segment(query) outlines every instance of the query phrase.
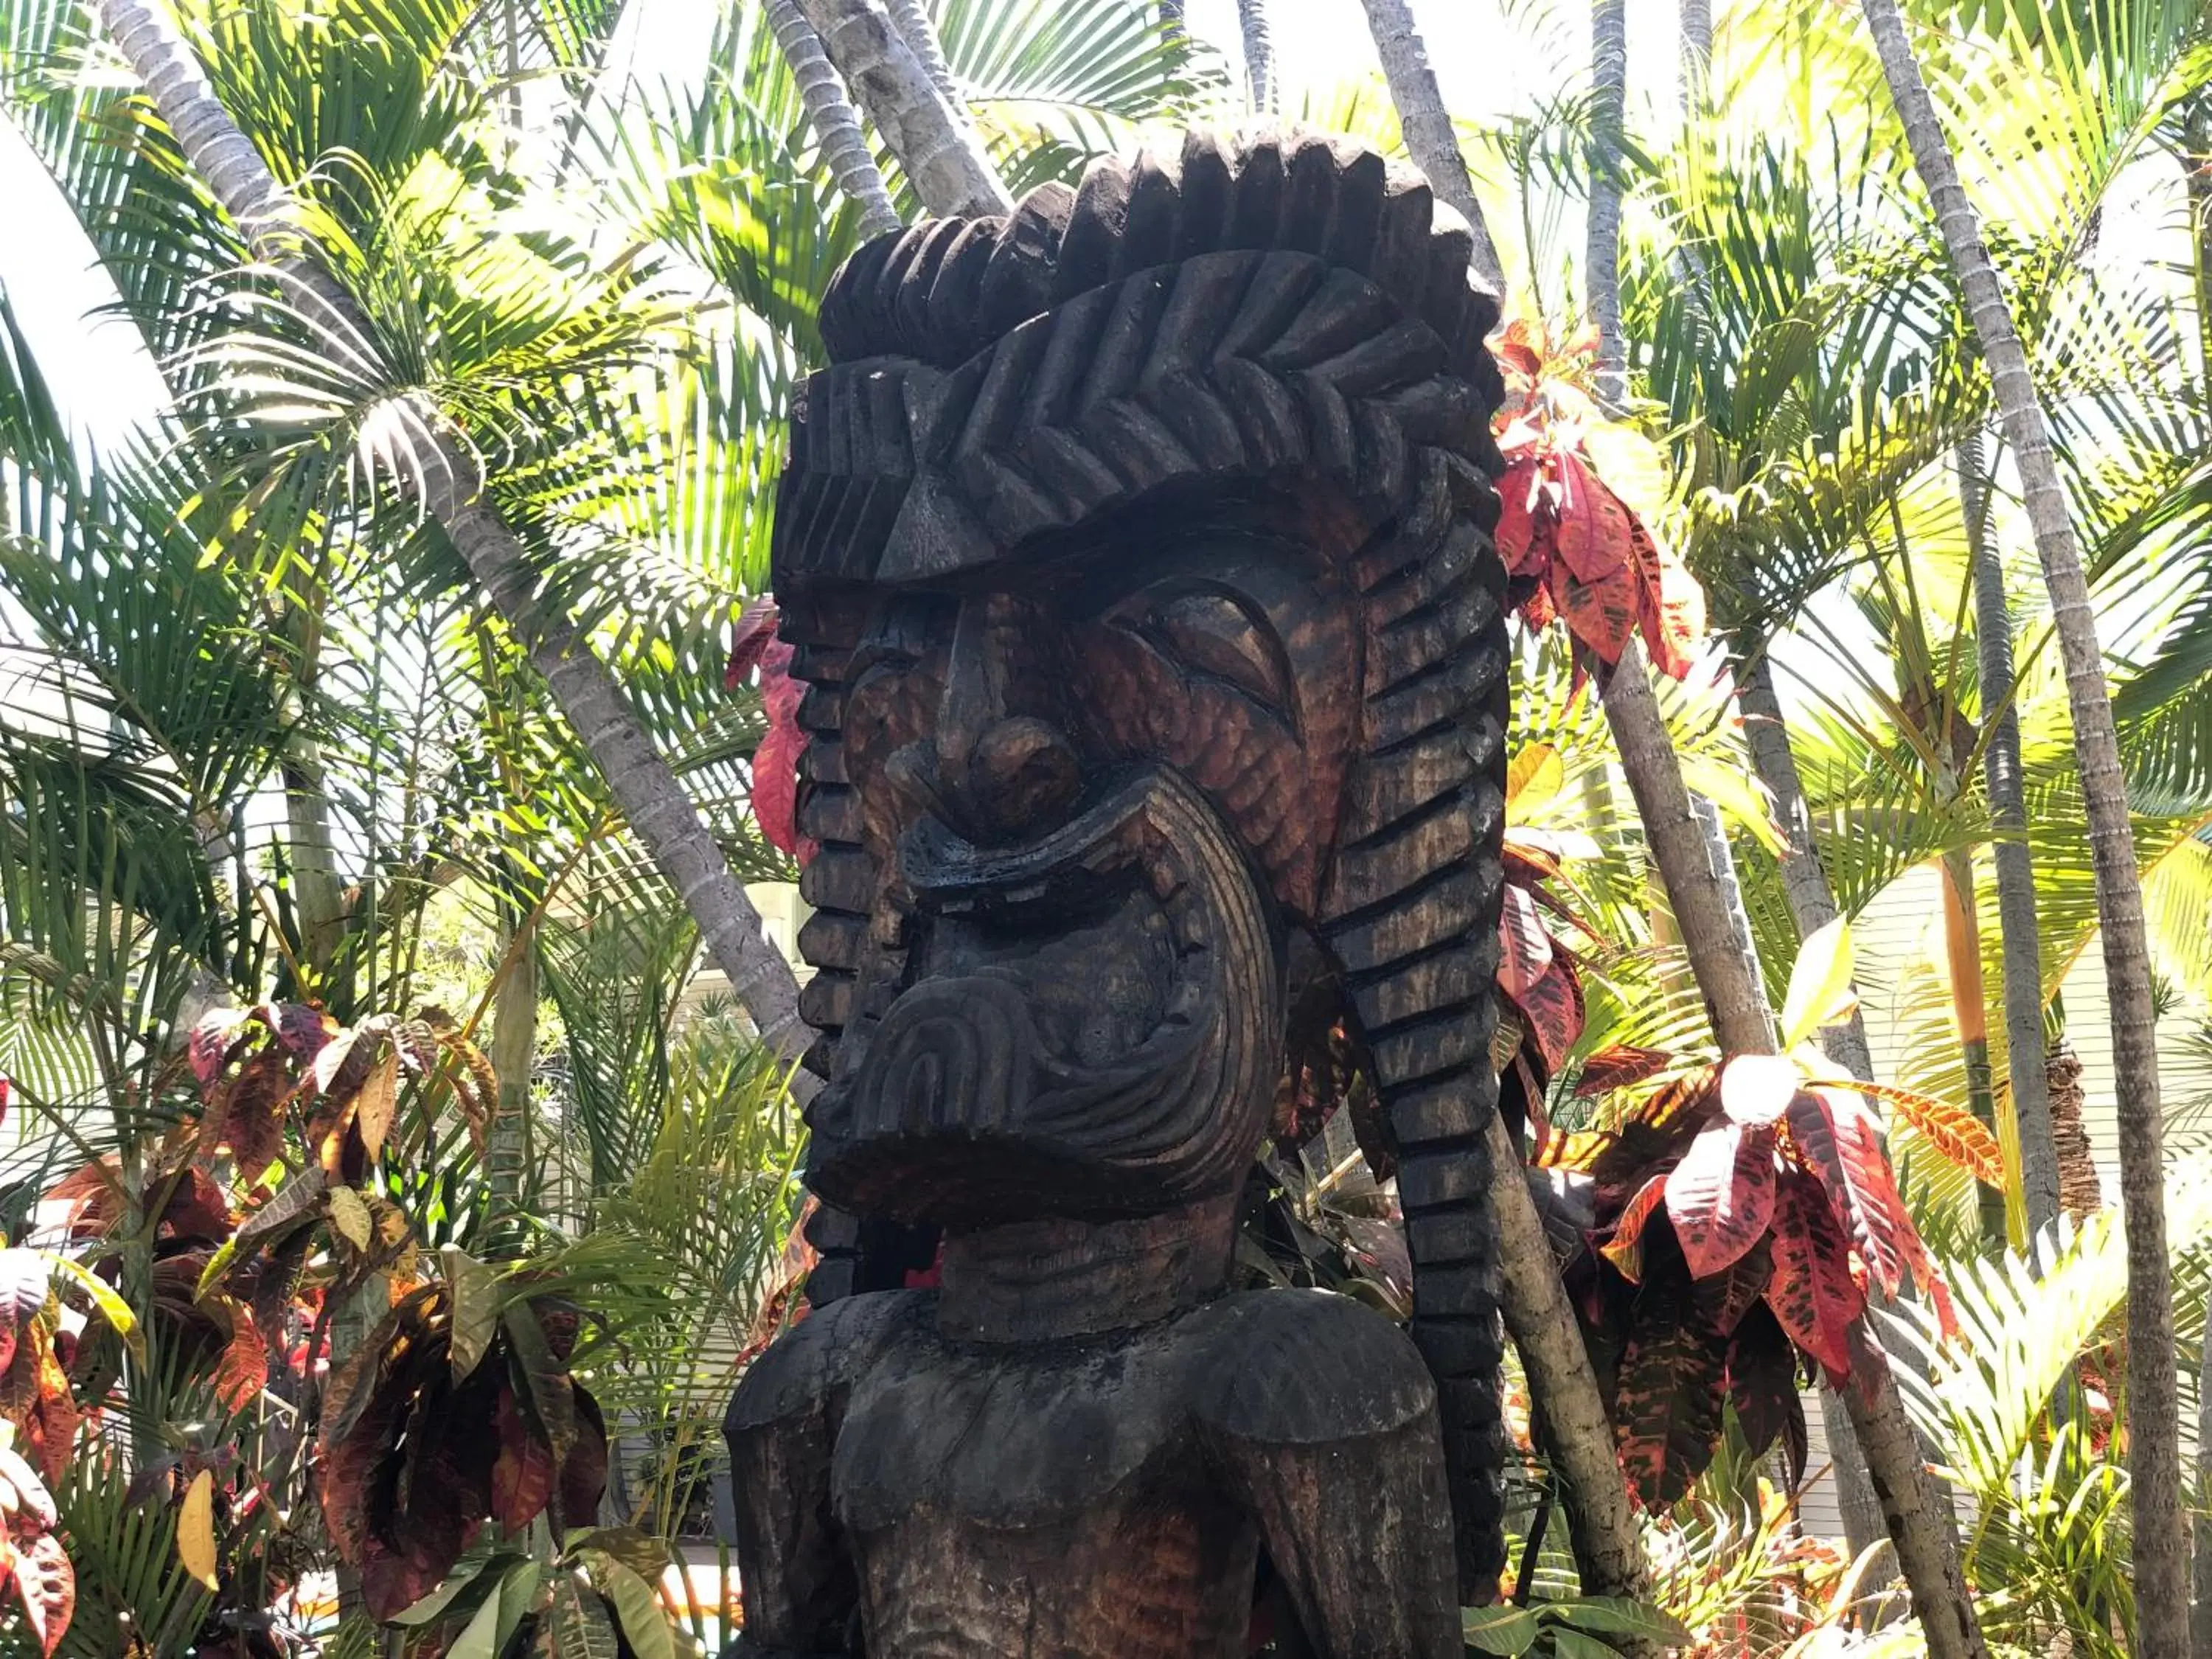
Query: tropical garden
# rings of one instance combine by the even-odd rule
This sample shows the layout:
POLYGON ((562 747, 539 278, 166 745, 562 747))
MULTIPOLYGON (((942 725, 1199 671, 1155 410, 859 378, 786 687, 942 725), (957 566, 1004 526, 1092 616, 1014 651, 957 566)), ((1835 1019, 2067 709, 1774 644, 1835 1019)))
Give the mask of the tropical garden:
MULTIPOLYGON (((1497 1060, 1518 1124, 1498 1188, 1516 1437, 1510 1562, 1493 1602, 1465 1615, 1474 1653, 2212 1653, 2212 1474, 2200 1425, 2212 1218, 2203 1109, 2212 1103, 2212 13, 2171 0, 1864 0, 1863 5, 1170 0, 0 0, 0 175, 18 215, 0 276, 0 1652, 80 1656, 715 1654, 739 1621, 718 1422, 741 1368, 803 1305, 804 1035, 792 964, 762 920, 793 912, 798 700, 766 575, 782 432, 830 273, 865 238, 921 216, 981 211, 1193 125, 1275 118, 1351 133, 1417 163, 1475 228, 1475 270, 1505 297, 1501 551, 1517 630, 1497 1060), (1903 964, 1854 951, 1904 904, 1925 910, 1903 964), (2109 1121, 2084 1129, 2084 1055, 2109 1121)), ((1346 1176, 1359 1083, 1324 1055, 1293 1079, 1243 1273, 1407 1308, 1406 1252, 1389 1182, 1346 1176)))

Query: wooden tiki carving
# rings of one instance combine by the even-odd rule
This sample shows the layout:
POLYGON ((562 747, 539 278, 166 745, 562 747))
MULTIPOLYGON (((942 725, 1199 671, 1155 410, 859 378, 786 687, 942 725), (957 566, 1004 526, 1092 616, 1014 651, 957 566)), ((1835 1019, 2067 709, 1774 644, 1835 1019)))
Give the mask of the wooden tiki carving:
POLYGON ((1192 135, 1179 157, 1094 166, 1078 191, 1048 185, 1005 218, 934 222, 870 244, 836 278, 821 317, 832 365, 808 383, 778 506, 774 582, 807 693, 799 827, 820 846, 805 876, 807 1017, 820 1029, 808 1182, 823 1200, 811 1314, 753 1364, 729 1412, 748 1653, 909 1659, 1224 1659, 1248 1652, 1256 1595, 1284 1608, 1283 1650, 1342 1659, 1456 1656, 1458 1602, 1493 1594, 1501 1560, 1499 1339, 1480 1126, 1497 1102, 1491 1073, 1508 665, 1495 553, 1493 297, 1470 285, 1468 233, 1417 177, 1341 140, 1192 135), (1383 1108, 1416 1268, 1411 1333, 1347 1297, 1227 1289, 1239 1200, 1268 1125, 1294 1018, 1348 1024, 1383 1108), (899 1288, 942 1241, 938 1287, 899 1288))

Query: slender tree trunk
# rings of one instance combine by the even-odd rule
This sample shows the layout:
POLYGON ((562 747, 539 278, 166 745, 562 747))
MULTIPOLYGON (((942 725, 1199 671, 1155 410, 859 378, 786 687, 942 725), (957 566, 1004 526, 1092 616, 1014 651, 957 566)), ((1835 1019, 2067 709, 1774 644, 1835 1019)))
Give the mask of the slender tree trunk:
MULTIPOLYGON (((2198 1373, 2199 1402, 2197 1455, 2197 1504, 2200 1512, 2212 1508, 2212 1340, 2204 1345, 2205 1358, 2198 1373)), ((2192 1613, 2191 1659, 2212 1659, 2212 1548, 2199 1547, 2194 1559, 2195 1603, 2192 1613)))
POLYGON ((887 0, 888 10, 901 35, 948 106, 964 118, 966 112, 964 100, 953 79, 939 35, 922 0, 887 0))
POLYGON ((1685 112, 1692 115, 1705 104, 1712 46, 1712 25, 1710 0, 1681 0, 1679 14, 1679 64, 1680 98, 1685 112))
MULTIPOLYGON (((1768 653, 1759 649, 1739 683, 1738 698, 1754 770, 1772 799, 1784 846, 1778 865, 1786 899, 1801 942, 1834 921, 1841 913, 1817 854, 1808 799, 1791 749, 1768 653)), ((1846 1539, 1855 1559, 1886 1534, 1881 1510, 1844 1401, 1824 1382, 1818 1395, 1846 1539)), ((1863 1083, 1876 1081, 1862 1014, 1855 1005, 1845 1021, 1820 1032, 1820 1045, 1832 1060, 1863 1083)))
POLYGON ((529 1177, 532 1142, 533 1073, 537 1044, 539 983, 536 922, 526 919, 502 929, 502 971, 495 994, 488 1058, 498 1082, 496 1115, 488 1133, 486 1175, 494 1198, 513 1205, 523 1196, 529 1177))
POLYGON ((1998 904, 2011 1109, 2019 1152, 2024 1211, 2031 1239, 2056 1223, 2061 1211, 2061 1182, 2049 1093, 2043 1009, 2039 935, 2032 858, 2026 837, 2027 823, 2018 716, 2013 701, 2015 681, 2013 640, 2000 556, 1988 527, 1988 484, 1978 434, 1960 445, 1958 456, 1963 506, 1973 573, 1981 702, 1984 722, 1984 778, 1992 822, 1992 855, 1998 904))
MULTIPOLYGON (((1721 1046, 1729 1054, 1773 1053, 1776 1046, 1763 990, 1737 947, 1730 910, 1695 813, 1653 691, 1639 643, 1632 640, 1604 690, 1605 707, 1647 837, 1673 904, 1675 920, 1721 1046)), ((1862 1320, 1857 1327, 1860 1352, 1844 1400, 1934 1659, 1986 1659, 1987 1650, 1971 1617, 1947 1502, 1929 1474, 1911 1432, 1887 1359, 1862 1320)))
POLYGON ((1641 1597, 1650 1589, 1638 1522, 1614 1451, 1614 1439, 1579 1327, 1562 1287, 1559 1267, 1528 1187, 1523 1158, 1501 1118, 1492 1113, 1487 1132, 1492 1168, 1504 1177, 1492 1182, 1491 1197, 1499 1225, 1503 1303, 1506 1322, 1548 1431, 1546 1448, 1559 1476, 1583 1594, 1641 1597))
POLYGON ((1626 349, 1620 313, 1619 258, 1626 73, 1626 0, 1591 0, 1591 27, 1594 104, 1590 118, 1592 138, 1585 283, 1590 314, 1599 335, 1595 391, 1601 407, 1615 417, 1626 408, 1627 394, 1626 349))
POLYGON ((795 79, 823 157, 843 193, 860 205, 862 232, 870 238, 899 228, 902 223, 837 71, 826 58, 819 39, 794 0, 765 0, 766 18, 795 79))
POLYGON ((2004 294, 1913 54, 1895 0, 1863 0, 1865 13, 1920 176, 1928 191, 1990 377, 1997 406, 2023 486, 2024 502, 2051 599, 2072 715, 2078 770, 2087 813, 2110 1002, 2129 1269, 2128 1383, 2129 1445, 2139 1659, 2180 1659, 2189 1645, 2189 1532, 2181 1499, 2178 1390, 2163 1188, 2163 1124, 2143 902, 2116 732, 2089 590, 2034 381, 2004 294))
POLYGON ((1401 123, 1408 153, 1427 177, 1438 198, 1462 214, 1474 235, 1473 267, 1477 276, 1501 298, 1506 291, 1502 264, 1474 192, 1456 131, 1442 98, 1440 88, 1413 17, 1410 0, 1363 0, 1370 27, 1401 123))
POLYGON ((926 207, 935 215, 982 216, 1008 212, 1013 205, 971 125, 944 94, 880 0, 799 0, 799 4, 858 105, 884 138, 926 207))
POLYGON ((2194 285, 2200 357, 2198 372, 2204 381, 2212 383, 2212 91, 2201 88, 2190 95, 2185 119, 2184 165, 2185 196, 2189 211, 2194 285))
POLYGON ((1254 110, 1263 112, 1274 112, 1277 104, 1270 26, 1266 0, 1237 0, 1249 92, 1254 110))
POLYGON ((336 851, 327 776, 319 745, 307 726, 307 707, 316 696, 321 653, 323 587, 312 575, 306 577, 287 608, 283 626, 290 652, 289 671, 299 708, 299 720, 287 734, 281 756, 288 832, 286 846, 291 902, 304 963, 315 983, 300 988, 300 994, 331 999, 334 988, 329 982, 343 941, 347 917, 336 851))
POLYGON ((1184 0, 1159 0, 1159 19, 1163 32, 1176 40, 1188 40, 1188 33, 1184 0))
MULTIPOLYGON (((1970 1110, 1995 1137, 1998 1130, 1986 1019, 1987 1006, 1972 851, 1962 848, 1946 851, 1942 859, 1947 975, 1960 1042, 1970 1110)), ((2001 1252, 2007 1242, 2006 1204, 2002 1188, 1978 1182, 1978 1218, 1984 1245, 2001 1252)), ((1948 797, 1958 793, 1958 780, 1950 776, 1939 785, 1948 797)))
MULTIPOLYGON (((694 805, 641 727, 609 672, 567 617, 543 605, 526 550, 490 503, 471 452, 459 441, 441 436, 422 471, 418 498, 445 531, 509 626, 523 641, 573 728, 592 752, 635 835, 697 923, 711 954, 770 1048, 795 1061, 807 1042, 793 975, 694 805)), ((367 325, 350 295, 304 256, 303 242, 289 223, 288 196, 225 110, 161 0, 100 0, 99 15, 192 164, 260 258, 278 268, 337 337, 369 338, 367 325)), ((811 1076, 795 1070, 794 1088, 808 1090, 811 1076)))

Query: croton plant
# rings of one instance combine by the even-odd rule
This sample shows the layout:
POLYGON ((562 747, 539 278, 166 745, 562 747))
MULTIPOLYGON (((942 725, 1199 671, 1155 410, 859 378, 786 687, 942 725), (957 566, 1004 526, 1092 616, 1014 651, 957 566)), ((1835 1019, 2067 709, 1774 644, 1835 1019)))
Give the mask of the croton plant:
POLYGON ((295 1651, 304 1577, 332 1564, 369 1616, 410 1628, 406 1652, 428 1659, 469 1639, 490 1654, 525 1634, 552 1653, 612 1652, 618 1628, 638 1652, 666 1649, 669 1623, 651 1587, 666 1561, 662 1547, 623 1528, 597 1526, 609 1455, 605 1421, 573 1368, 596 1335, 552 1257, 481 1261, 451 1243, 431 1249, 432 1231, 455 1206, 454 1160, 439 1148, 465 1133, 481 1158, 497 1103, 496 1079, 463 1028, 437 1010, 342 1026, 313 1006, 270 1003, 211 1013, 191 1030, 161 1089, 182 1108, 166 1129, 123 1157, 89 1158, 46 1194, 41 1213, 66 1236, 63 1249, 0 1249, 0 1565, 24 1626, 42 1650, 143 1656, 190 1650, 209 1659, 295 1651), (129 1606, 79 1604, 71 1556, 71 1493, 100 1488, 125 1442, 132 1447, 125 1504, 173 1553, 157 1589, 129 1606))

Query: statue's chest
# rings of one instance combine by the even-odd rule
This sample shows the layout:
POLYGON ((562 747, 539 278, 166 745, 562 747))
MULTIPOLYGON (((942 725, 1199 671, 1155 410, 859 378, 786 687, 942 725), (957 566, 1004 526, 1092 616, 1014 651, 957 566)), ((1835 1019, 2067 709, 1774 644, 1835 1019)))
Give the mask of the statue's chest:
POLYGON ((1244 1652, 1257 1550, 1257 1527, 1212 1480, 1176 1389, 1173 1339, 1157 1336, 1104 1352, 960 1348, 922 1333, 893 1351, 854 1390, 837 1437, 832 1470, 833 1505, 860 1569, 867 1652, 889 1659, 988 1659, 1049 1653, 1065 1659, 1234 1659, 1244 1652))
POLYGON ((1157 1501, 1194 1479, 1186 1414, 1176 1389, 1171 1345, 1155 1340, 1118 1345, 966 1347, 921 1330, 881 1360, 854 1389, 838 1434, 832 1472, 833 1498, 840 1522, 851 1533, 884 1528, 920 1508, 998 1528, 1041 1528, 1122 1502, 1157 1501))

